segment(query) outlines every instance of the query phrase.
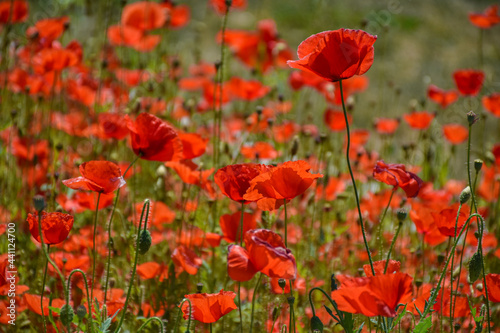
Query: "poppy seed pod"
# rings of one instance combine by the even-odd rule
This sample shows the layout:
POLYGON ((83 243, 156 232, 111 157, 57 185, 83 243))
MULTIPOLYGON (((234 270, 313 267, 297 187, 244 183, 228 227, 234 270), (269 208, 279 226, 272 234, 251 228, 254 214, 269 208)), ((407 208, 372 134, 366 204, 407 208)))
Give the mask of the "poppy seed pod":
POLYGON ((476 123, 479 118, 473 111, 471 111, 467 113, 467 118, 469 125, 470 126, 471 126, 475 123, 476 123))
POLYGON ((286 285, 286 280, 282 278, 281 277, 278 281, 278 285, 283 289, 285 289, 286 285))
POLYGON ((64 304, 61 309, 60 312, 60 319, 64 326, 67 326, 71 324, 73 320, 74 315, 74 311, 73 310, 69 304, 64 304))
POLYGON ((33 198, 33 203, 35 208, 37 212, 42 212, 46 205, 46 202, 43 196, 39 195, 35 195, 33 198))
POLYGON ((471 190, 469 186, 467 186, 461 193, 459 198, 460 202, 460 204, 464 204, 470 199, 471 195, 471 190))
POLYGON ((397 211, 397 218, 399 222, 403 222, 406 218, 408 213, 405 209, 402 208, 397 211))
POLYGON ((76 314, 81 321, 87 314, 87 310, 85 306, 81 305, 79 305, 76 310, 76 314))
POLYGON ((474 167, 476 171, 477 172, 478 172, 482 169, 483 163, 484 162, 480 159, 476 159, 475 161, 474 159, 474 167))
POLYGON ((151 235, 149 231, 147 230, 142 230, 139 237, 138 248, 138 252, 142 255, 143 255, 148 252, 149 248, 151 247, 152 241, 151 235))

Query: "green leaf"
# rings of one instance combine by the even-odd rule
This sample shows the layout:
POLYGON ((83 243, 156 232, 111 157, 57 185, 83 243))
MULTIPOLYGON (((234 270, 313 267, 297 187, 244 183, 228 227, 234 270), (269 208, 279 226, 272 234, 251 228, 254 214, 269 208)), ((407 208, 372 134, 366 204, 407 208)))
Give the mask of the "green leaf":
POLYGON ((479 278, 482 271, 482 257, 479 252, 474 253, 474 254, 469 262, 469 277, 470 283, 473 283, 479 278))
POLYGON ((395 327, 401 320, 406 313, 406 309, 407 305, 405 305, 403 309, 399 314, 395 320, 393 320, 391 327, 391 329, 395 327))
POLYGON ((358 329, 356 333, 361 333, 363 327, 365 323, 364 321, 358 329))
POLYGON ((60 314, 60 308, 56 308, 51 306, 49 306, 49 310, 51 310, 56 313, 59 314, 60 314))
POLYGON ((350 313, 344 312, 344 315, 343 326, 346 332, 346 333, 350 333, 354 332, 354 322, 353 315, 350 313))
POLYGON ((426 333, 432 326, 432 315, 422 320, 422 318, 417 325, 415 327, 413 331, 413 333, 426 333))

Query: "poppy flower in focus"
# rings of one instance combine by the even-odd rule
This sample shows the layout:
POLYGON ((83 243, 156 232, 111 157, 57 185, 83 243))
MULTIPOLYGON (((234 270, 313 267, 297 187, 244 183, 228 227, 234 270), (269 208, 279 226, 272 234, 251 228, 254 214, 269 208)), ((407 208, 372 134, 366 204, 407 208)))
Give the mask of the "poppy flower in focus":
POLYGON ((407 274, 398 272, 394 274, 379 275, 346 280, 347 283, 341 282, 341 287, 331 293, 331 297, 337 304, 339 310, 356 314, 362 314, 369 317, 377 316, 392 317, 396 316, 396 308, 399 303, 405 304, 411 300, 412 296, 412 284, 413 278, 407 274))
POLYGON ((87 190, 107 194, 112 192, 125 185, 126 183, 122 176, 120 167, 114 163, 107 161, 90 161, 82 164, 78 167, 82 176, 65 180, 62 183, 72 189, 79 190, 87 190))
POLYGON ((330 81, 335 82, 340 80, 347 79, 355 75, 361 75, 368 71, 373 63, 374 55, 374 50, 373 45, 378 38, 361 30, 343 29, 322 32, 311 36, 302 42, 298 47, 298 56, 299 60, 291 60, 287 62, 290 67, 312 72, 330 81))
POLYGON ((478 94, 482 87, 484 79, 484 72, 477 70, 458 70, 453 73, 453 77, 455 82, 458 89, 462 95, 475 96, 478 94))
MULTIPOLYGON (((57 212, 46 213, 42 211, 41 226, 44 244, 58 244, 64 241, 67 237, 73 226, 74 221, 74 217, 68 214, 57 212)), ((39 231, 39 220, 38 213, 31 214, 30 212, 27 218, 31 235, 39 242, 41 243, 39 231)))
MULTIPOLYGON (((239 234, 241 216, 241 212, 238 211, 232 214, 225 214, 221 216, 219 221, 224 240, 232 243, 240 241, 240 232, 239 234)), ((243 235, 249 230, 256 228, 257 222, 254 214, 243 212, 243 235)))
POLYGON ((431 121, 434 119, 435 115, 434 113, 424 111, 418 112, 414 112, 414 111, 409 114, 408 114, 403 115, 403 117, 410 127, 414 129, 422 130, 427 129, 430 125, 431 121))
POLYGON ((289 161, 272 168, 268 171, 259 175, 251 180, 249 188, 243 198, 249 201, 256 201, 259 208, 266 211, 275 210, 284 204, 284 200, 290 200, 304 193, 312 184, 315 179, 323 177, 323 174, 313 174, 309 173, 311 166, 305 161, 289 161))
POLYGON ((196 320, 203 323, 213 323, 219 320, 223 316, 238 308, 233 301, 237 294, 233 292, 221 290, 219 293, 214 294, 200 293, 185 295, 185 297, 191 301, 191 314, 190 311, 190 307, 189 302, 184 302, 182 306, 183 318, 186 319, 191 315, 196 320))
POLYGON ((379 118, 375 120, 375 127, 378 133, 383 134, 391 135, 392 134, 396 131, 400 123, 400 119, 380 118, 379 118))
POLYGON ((431 84, 428 88, 427 92, 427 96, 433 101, 438 104, 444 109, 451 104, 455 102, 458 98, 458 94, 455 90, 451 90, 447 91, 441 89, 436 86, 431 84))
POLYGON ((498 14, 498 4, 489 6, 483 13, 469 13, 469 21, 474 25, 482 29, 487 29, 499 23, 500 23, 500 17, 498 14))
MULTIPOLYGON (((396 273, 400 271, 401 263, 401 262, 394 260, 390 259, 387 268, 386 274, 391 274, 396 273)), ((386 260, 382 260, 380 261, 375 261, 373 264, 376 276, 383 275, 384 273, 385 268, 386 264, 386 260)), ((363 269, 364 271, 366 276, 369 277, 373 276, 373 274, 371 270, 371 267, 368 263, 367 265, 363 265, 363 269)))
POLYGON ((445 124, 447 125, 443 125, 443 132, 445 137, 450 143, 454 145, 462 143, 468 138, 468 130, 465 126, 458 124, 445 124))
POLYGON ((500 117, 500 93, 494 93, 490 95, 482 97, 482 103, 484 108, 493 115, 497 117, 500 117))
POLYGON ((229 8, 234 9, 240 9, 242 10, 246 8, 247 4, 247 0, 233 0, 231 3, 230 7, 228 8, 227 4, 227 0, 210 0, 209 4, 210 4, 215 11, 219 14, 224 15, 229 8))
POLYGON ((199 266, 200 267, 203 262, 202 259, 197 256, 195 252, 184 245, 179 245, 181 246, 176 247, 172 253, 171 257, 173 261, 176 266, 181 268, 189 274, 195 276, 198 271, 199 266))
POLYGON ((0 24, 14 23, 18 23, 23 22, 28 18, 28 5, 26 1, 22 0, 16 0, 14 1, 9 0, 5 1, 0 1, 0 24), (13 6, 11 9, 11 5, 13 6))
POLYGON ((387 164, 383 161, 378 161, 373 171, 373 175, 375 179, 382 182, 393 186, 395 191, 399 187, 404 190, 408 198, 412 198, 417 196, 421 187, 423 186, 423 182, 418 176, 411 172, 406 171, 406 167, 402 164, 387 164))
POLYGON ((470 210, 466 204, 462 205, 462 207, 458 216, 458 223, 457 220, 457 214, 459 206, 459 203, 455 203, 455 204, 443 209, 439 212, 433 212, 432 214, 434 221, 439 231, 445 236, 454 237, 459 234, 468 217, 467 212, 470 210))
POLYGON ((229 165, 218 170, 214 176, 214 180, 224 195, 235 201, 239 202, 248 203, 249 201, 243 198, 244 196, 250 186, 250 182, 256 177, 263 172, 266 172, 269 168, 268 166, 257 164, 248 163, 246 164, 241 164, 229 165))
POLYGON ((487 284, 489 300, 492 302, 499 303, 500 301, 500 274, 496 274, 490 273, 486 275, 486 284, 487 284))
POLYGON ((157 161, 177 161, 183 159, 183 149, 182 142, 178 135, 176 130, 166 122, 155 116, 148 113, 142 113, 133 121, 126 115, 125 117, 131 136, 132 147, 135 154, 146 160, 157 161))

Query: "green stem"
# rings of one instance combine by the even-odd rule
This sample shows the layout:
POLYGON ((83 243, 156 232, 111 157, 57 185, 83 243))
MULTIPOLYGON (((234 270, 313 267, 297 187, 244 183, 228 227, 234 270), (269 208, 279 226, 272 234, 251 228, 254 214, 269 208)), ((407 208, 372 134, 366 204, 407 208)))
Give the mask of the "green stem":
MULTIPOLYGON (((41 303, 42 319, 44 332, 46 332, 46 324, 43 306, 44 289, 45 289, 46 280, 48 265, 49 261, 47 259, 46 262, 44 271, 42 287, 41 294, 41 303)), ((50 250, 50 244, 48 244, 47 247, 47 252, 51 251, 50 250)))
MULTIPOLYGON (((67 290, 69 291, 70 289, 70 282, 73 275, 73 274, 77 273, 81 273, 83 277, 85 285, 87 298, 87 303, 90 307, 91 302, 90 304, 89 292, 86 274, 80 269, 75 269, 70 272, 70 273, 68 277, 67 284, 67 290)), ((90 319, 88 324, 89 328, 89 332, 93 332, 92 315, 92 310, 93 309, 89 308, 89 317, 90 319)), ((66 300, 66 303, 69 304, 69 292, 68 292, 66 300)))
MULTIPOLYGON (((450 304, 450 325, 451 333, 453 333, 454 328, 453 325, 453 315, 452 317, 453 311, 453 273, 454 259, 455 251, 451 251, 451 258, 452 258, 451 262, 450 271, 450 304)), ((458 243, 457 240, 458 216, 457 217, 455 226, 454 237, 454 241, 458 243)), ((461 210, 462 204, 461 202, 459 206, 459 211, 461 210)), ((458 281, 457 284, 459 283, 458 281)))
POLYGON ((250 333, 252 333, 253 329, 254 316, 255 302, 258 289, 259 288, 261 279, 263 274, 261 273, 260 273, 256 284, 252 298, 252 303, 251 316, 250 333))
POLYGON ((160 332, 163 333, 164 331, 164 327, 163 323, 160 318, 156 317, 152 317, 150 318, 140 326, 137 332, 138 333, 142 331, 147 325, 149 323, 153 321, 157 321, 159 324, 160 328, 160 332))
POLYGON ((132 271, 131 280, 130 280, 126 298, 119 324, 115 332, 115 333, 119 332, 123 322, 126 313, 128 302, 129 301, 132 288, 136 271, 137 264, 139 255, 138 247, 139 243, 143 217, 146 211, 145 222, 146 226, 150 209, 150 200, 146 199, 143 206, 139 223, 135 247, 135 256, 134 263, 132 271))
POLYGON ((183 304, 187 301, 189 304, 189 312, 187 328, 187 332, 189 331, 190 323, 191 325, 192 309, 192 304, 190 300, 186 298, 184 298, 179 306, 179 310, 178 314, 174 328, 174 333, 178 333, 179 324, 180 318, 180 316, 182 312, 182 308, 183 304))
POLYGON ((325 296, 326 296, 334 308, 338 316, 339 317, 334 316, 334 318, 343 328, 344 326, 342 313, 339 310, 336 303, 333 300, 324 290, 318 287, 315 287, 310 290, 309 295, 309 300, 311 307, 312 311, 312 315, 314 316, 316 315, 314 305, 312 301, 312 293, 316 290, 320 291, 325 296))
POLYGON ((403 223, 401 222, 399 222, 398 227, 394 236, 391 243, 390 248, 387 255, 386 262, 383 275, 384 274, 386 274, 388 267, 392 250, 399 233, 403 223))
POLYGON ((346 125, 347 135, 346 160, 353 185, 356 202, 358 211, 360 227, 361 229, 364 243, 368 257, 373 276, 375 276, 375 272, 372 259, 371 254, 367 240, 361 211, 360 206, 356 184, 350 163, 349 153, 350 147, 350 132, 348 118, 344 100, 343 91, 342 80, 339 80, 339 84, 342 104, 343 111, 346 125))
POLYGON ((382 224, 383 222, 389 207, 390 207, 391 202, 393 198, 394 193, 396 188, 394 188, 391 192, 391 194, 387 205, 384 210, 383 214, 380 220, 379 224, 382 224))
MULTIPOLYGON (((94 301, 93 296, 94 287, 95 283, 95 278, 96 258, 96 242, 97 224, 98 216, 99 204, 101 193, 100 191, 98 194, 96 206, 94 222, 93 243, 93 259, 92 274, 91 295, 91 299, 92 303, 94 301)), ((91 311, 92 311, 93 307, 91 302, 90 307, 91 311)))

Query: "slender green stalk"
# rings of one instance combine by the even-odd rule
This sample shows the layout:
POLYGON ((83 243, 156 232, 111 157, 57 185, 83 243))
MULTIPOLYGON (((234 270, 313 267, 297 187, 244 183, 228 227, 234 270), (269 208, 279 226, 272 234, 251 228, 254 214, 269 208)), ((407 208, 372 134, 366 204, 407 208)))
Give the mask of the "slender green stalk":
POLYGON ((251 318, 250 331, 250 333, 252 333, 253 329, 254 316, 255 302, 258 289, 259 288, 261 279, 263 274, 261 273, 260 273, 256 284, 254 290, 254 292, 252 298, 251 318))
POLYGON ((114 333, 118 333, 123 323, 124 318, 127 310, 128 301, 129 301, 132 288, 136 271, 139 254, 138 246, 139 246, 140 235, 144 214, 146 211, 145 221, 145 225, 144 230, 146 230, 147 224, 150 208, 150 200, 146 199, 143 206, 139 223, 137 234, 135 249, 135 256, 134 263, 132 271, 131 280, 130 280, 126 298, 119 324, 114 333))
POLYGON ((318 287, 313 287, 309 292, 309 300, 312 311, 312 315, 315 316, 316 314, 313 302, 312 301, 312 293, 316 290, 320 291, 324 296, 326 296, 334 308, 337 314, 337 316, 334 315, 333 317, 343 328, 344 326, 343 317, 337 306, 337 305, 333 300, 328 293, 327 293, 322 289, 318 287))
POLYGON ((180 318, 182 311, 183 304, 187 301, 189 304, 189 312, 187 328, 186 332, 188 332, 190 327, 192 314, 192 304, 190 300, 186 298, 184 298, 179 306, 179 310, 178 314, 174 328, 174 333, 178 333, 179 324, 180 318))
POLYGON ((370 265, 373 276, 376 276, 375 272, 372 259, 371 254, 367 240, 363 221, 357 189, 356 184, 350 163, 349 153, 350 147, 350 132, 348 119, 344 99, 342 83, 342 80, 339 80, 339 84, 342 104, 343 111, 346 125, 347 135, 346 159, 353 186, 357 207, 358 211, 360 227, 362 232, 363 239, 370 265))
POLYGON ((396 188, 394 188, 391 192, 391 193, 387 206, 386 206, 382 215, 380 219, 379 225, 380 224, 382 224, 384 220, 393 198, 394 193, 396 188))
POLYGON ((153 321, 157 321, 159 324, 160 328, 160 332, 163 333, 164 331, 164 327, 163 323, 160 318, 156 317, 152 317, 150 318, 140 326, 137 332, 138 333, 142 331, 147 325, 149 323, 153 321))
MULTIPOLYGON (((69 304, 69 294, 71 278, 72 278, 73 274, 78 273, 82 274, 84 280, 86 291, 87 299, 87 303, 90 307, 90 301, 89 292, 86 274, 80 269, 75 269, 70 272, 70 273, 67 280, 67 287, 68 293, 66 297, 66 303, 69 304)), ((92 309, 89 308, 89 321, 88 325, 90 329, 89 328, 89 332, 93 332, 92 315, 92 309)))
MULTIPOLYGON (((104 289, 105 287, 104 296, 104 300, 103 304, 106 304, 107 299, 107 295, 109 280, 109 276, 111 260, 111 233, 112 223, 117 204, 119 197, 120 192, 120 188, 117 189, 115 198, 108 225, 108 231, 107 229, 108 239, 108 248, 107 265, 105 283, 104 289)), ((125 177, 125 176, 129 170, 135 163, 140 157, 142 155, 138 155, 130 164, 125 171, 122 176, 125 177)))
MULTIPOLYGON (((99 192, 98 194, 96 206, 94 222, 93 243, 93 259, 92 274, 91 295, 91 301, 93 302, 94 301, 93 294, 95 282, 95 278, 96 258, 96 242, 97 224, 98 216, 99 204, 101 193, 99 192)), ((91 311, 93 308, 92 303, 91 302, 90 306, 91 311)))
POLYGON ((387 255, 386 262, 384 270, 384 274, 386 274, 388 267, 392 250, 399 233, 403 223, 401 222, 399 222, 398 227, 394 236, 391 243, 390 248, 387 255))
MULTIPOLYGON (((46 324, 43 306, 44 291, 46 282, 46 280, 48 265, 49 261, 47 259, 46 262, 44 270, 43 280, 41 292, 41 305, 42 319, 44 332, 46 332, 46 324)), ((50 250, 50 244, 48 244, 47 247, 47 252, 51 251, 50 250)))
MULTIPOLYGON (((450 271, 450 319, 450 325, 451 333, 453 333, 454 329, 453 324, 453 294, 453 269, 454 263, 455 251, 451 251, 451 258, 452 258, 451 262, 450 271)), ((454 232, 454 242, 458 243, 457 240, 458 219, 458 215, 457 217, 454 232)), ((462 203, 460 203, 458 211, 460 211, 462 206, 462 203)), ((458 281, 457 284, 459 283, 458 281)))

